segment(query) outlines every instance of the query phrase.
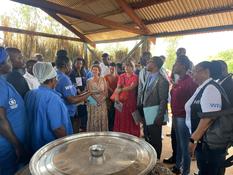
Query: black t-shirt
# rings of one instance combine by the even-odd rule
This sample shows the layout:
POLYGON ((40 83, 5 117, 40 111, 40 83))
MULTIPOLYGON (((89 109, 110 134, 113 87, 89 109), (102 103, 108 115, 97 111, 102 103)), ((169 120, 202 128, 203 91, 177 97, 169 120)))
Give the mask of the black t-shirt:
POLYGON ((28 85, 25 79, 17 70, 14 70, 8 74, 7 75, 6 79, 17 91, 22 97, 23 99, 24 97, 29 90, 30 90, 28 85))
POLYGON ((82 92, 83 91, 84 91, 86 87, 86 83, 87 79, 86 77, 86 73, 84 69, 82 69, 79 74, 77 71, 73 70, 72 71, 70 75, 69 76, 71 81, 74 86, 75 84, 76 89, 82 92), (82 79, 82 86, 77 86, 76 83, 76 79, 77 77, 81 77, 82 79))

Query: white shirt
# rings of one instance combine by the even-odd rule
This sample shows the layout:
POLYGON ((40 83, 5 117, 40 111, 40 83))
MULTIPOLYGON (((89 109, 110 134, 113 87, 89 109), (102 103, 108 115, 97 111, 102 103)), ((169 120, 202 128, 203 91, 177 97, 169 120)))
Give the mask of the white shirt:
MULTIPOLYGON (((214 86, 210 84, 204 90, 202 96, 200 100, 200 104, 201 106, 202 112, 209 112, 220 111, 222 107, 222 103, 221 94, 218 89, 214 86)), ((186 124, 189 129, 189 130, 191 134, 191 106, 193 102, 197 95, 204 86, 212 80, 212 78, 210 78, 201 84, 196 90, 191 98, 187 101, 185 105, 186 117, 186 124)))
POLYGON ((23 76, 27 82, 30 90, 35 89, 37 89, 40 85, 40 84, 37 78, 26 71, 26 72, 23 76))
POLYGON ((104 77, 106 75, 110 74, 110 70, 108 66, 107 67, 104 63, 100 63, 99 65, 101 69, 101 76, 104 77))

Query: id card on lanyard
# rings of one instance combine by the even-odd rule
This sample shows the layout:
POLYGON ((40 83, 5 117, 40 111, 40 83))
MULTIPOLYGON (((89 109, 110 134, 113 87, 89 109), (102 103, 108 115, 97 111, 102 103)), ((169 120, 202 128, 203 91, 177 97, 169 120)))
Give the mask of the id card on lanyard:
POLYGON ((83 85, 82 82, 82 78, 80 77, 76 77, 75 81, 76 79, 76 85, 78 86, 82 86, 83 85))

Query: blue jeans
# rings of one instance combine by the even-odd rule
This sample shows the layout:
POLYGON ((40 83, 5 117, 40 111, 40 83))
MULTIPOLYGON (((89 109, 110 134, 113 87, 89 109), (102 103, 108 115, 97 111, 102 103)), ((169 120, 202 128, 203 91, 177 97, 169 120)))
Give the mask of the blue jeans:
POLYGON ((175 130, 176 136, 176 140, 177 144, 176 149, 177 150, 176 155, 176 167, 178 168, 182 168, 182 175, 188 175, 190 171, 190 165, 191 159, 189 153, 188 147, 190 135, 189 131, 185 123, 185 118, 183 117, 174 117, 175 130))
POLYGON ((199 171, 198 175, 224 175, 225 173, 225 169, 223 166, 225 160, 226 154, 226 150, 210 150, 207 145, 202 145, 203 148, 201 149, 196 150, 196 154, 197 164, 199 171))

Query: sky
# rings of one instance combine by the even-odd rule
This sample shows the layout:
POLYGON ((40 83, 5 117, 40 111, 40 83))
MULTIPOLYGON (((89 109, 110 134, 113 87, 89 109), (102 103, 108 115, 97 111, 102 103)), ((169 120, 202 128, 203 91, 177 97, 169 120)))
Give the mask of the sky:
MULTIPOLYGON (((207 60, 209 56, 211 56, 215 55, 220 52, 229 49, 233 49, 233 31, 228 31, 224 32, 206 33, 201 34, 187 35, 183 36, 178 42, 178 47, 182 47, 186 48, 186 51, 187 55, 194 64, 196 64, 202 61, 207 60)), ((156 56, 164 55, 166 56, 167 43, 164 38, 157 38, 155 46, 153 46, 151 51, 152 55, 156 56)), ((133 41, 129 42, 124 42, 120 43, 120 46, 129 46, 129 50, 131 50, 138 41, 133 41)), ((106 48, 109 48, 109 44, 103 44, 99 45, 99 50, 105 51, 106 48)), ((116 45, 115 42, 113 46, 116 45)))
MULTIPOLYGON (((193 62, 195 64, 201 61, 205 60, 210 56, 216 55, 218 52, 233 48, 233 43, 232 45, 233 37, 233 31, 228 31, 230 32, 222 32, 208 33, 191 35, 187 35, 183 36, 181 40, 179 40, 179 42, 178 47, 182 47, 186 48, 187 54, 187 55, 193 62)), ((156 41, 156 45, 152 48, 151 53, 152 51, 152 55, 165 55, 166 57, 166 49, 167 45, 164 39, 165 38, 158 38, 156 41)), ((15 6, 20 5, 19 3, 16 3, 9 0, 1 0, 0 13, 0 15, 5 14, 10 15, 11 12, 15 6)), ((138 41, 130 41, 128 42, 122 42, 119 44, 113 43, 112 47, 120 46, 127 47, 130 51, 138 41)), ((100 50, 106 51, 107 46, 109 49, 109 44, 98 44, 97 47, 100 50)), ((0 33, 0 37, 2 37, 1 32, 0 33)))

